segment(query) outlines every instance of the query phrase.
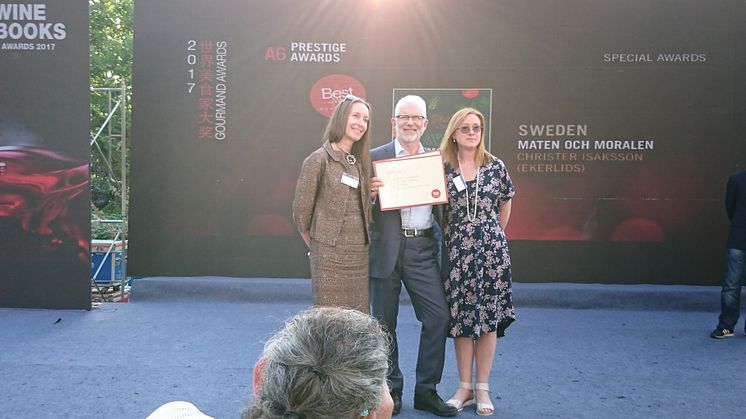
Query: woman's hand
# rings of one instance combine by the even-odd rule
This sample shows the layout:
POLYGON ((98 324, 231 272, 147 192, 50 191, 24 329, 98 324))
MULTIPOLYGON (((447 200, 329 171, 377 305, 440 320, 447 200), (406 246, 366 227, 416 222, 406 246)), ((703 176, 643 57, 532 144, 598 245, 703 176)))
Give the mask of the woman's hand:
POLYGON ((371 197, 374 198, 376 197, 379 191, 379 188, 384 186, 383 182, 380 178, 376 177, 372 177, 370 181, 371 191, 371 197))

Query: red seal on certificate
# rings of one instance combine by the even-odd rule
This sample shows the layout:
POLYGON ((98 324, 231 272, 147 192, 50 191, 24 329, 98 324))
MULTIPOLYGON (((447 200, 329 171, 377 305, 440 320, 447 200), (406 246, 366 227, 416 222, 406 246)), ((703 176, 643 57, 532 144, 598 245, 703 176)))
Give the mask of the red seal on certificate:
POLYGON ((440 197, 441 193, 439 189, 434 189, 433 191, 432 189, 431 196, 436 199, 440 197))

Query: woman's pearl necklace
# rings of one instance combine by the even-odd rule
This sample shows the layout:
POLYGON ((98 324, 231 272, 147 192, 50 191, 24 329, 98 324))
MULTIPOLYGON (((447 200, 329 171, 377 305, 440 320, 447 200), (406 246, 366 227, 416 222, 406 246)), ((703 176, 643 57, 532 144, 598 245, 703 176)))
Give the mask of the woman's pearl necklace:
POLYGON ((463 173, 462 166, 460 158, 459 159, 459 168, 461 172, 461 176, 465 186, 466 192, 466 203, 467 219, 471 222, 475 222, 476 218, 478 206, 478 197, 480 178, 480 171, 477 166, 476 180, 476 184, 474 200, 474 204, 473 215, 469 209, 469 188, 463 173))

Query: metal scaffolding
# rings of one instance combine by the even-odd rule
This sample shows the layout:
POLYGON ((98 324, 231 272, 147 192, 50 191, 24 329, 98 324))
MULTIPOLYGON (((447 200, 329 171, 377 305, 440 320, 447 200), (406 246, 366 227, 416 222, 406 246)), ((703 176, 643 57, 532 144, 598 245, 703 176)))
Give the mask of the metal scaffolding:
MULTIPOLYGON (((121 301, 125 301, 125 289, 128 285, 127 266, 128 198, 127 169, 127 127, 126 86, 123 81, 119 87, 91 87, 91 95, 106 94, 108 106, 106 117, 101 125, 91 137, 90 145, 92 155, 97 153, 101 156, 110 180, 119 186, 121 201, 121 219, 102 219, 93 211, 91 219, 92 225, 98 223, 116 226, 114 240, 96 244, 106 247, 99 264, 92 263, 92 273, 91 284, 104 300, 107 287, 114 289, 120 287, 121 301), (112 163, 117 141, 119 145, 120 157, 120 176, 116 174, 112 163), (108 260, 112 273, 109 281, 103 281, 97 280, 108 260), (110 140, 103 149, 99 140, 107 136, 110 140), (119 119, 119 124, 112 123, 116 115, 119 119), (120 273, 116 271, 119 266, 120 273)), ((91 257, 93 263, 93 253, 91 257)))

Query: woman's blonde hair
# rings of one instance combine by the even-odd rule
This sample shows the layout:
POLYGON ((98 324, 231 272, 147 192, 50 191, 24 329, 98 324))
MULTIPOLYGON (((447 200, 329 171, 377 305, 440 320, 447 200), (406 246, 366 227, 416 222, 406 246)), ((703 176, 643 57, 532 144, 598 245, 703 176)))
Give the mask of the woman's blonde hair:
POLYGON ((470 115, 475 115, 479 118, 481 127, 480 140, 475 157, 475 162, 478 167, 483 166, 493 161, 496 158, 487 151, 484 144, 485 124, 485 119, 483 114, 476 109, 467 107, 461 109, 454 113, 449 122, 440 145, 440 150, 445 161, 453 168, 459 167, 458 158, 458 145, 455 140, 455 134, 465 119, 470 115))

